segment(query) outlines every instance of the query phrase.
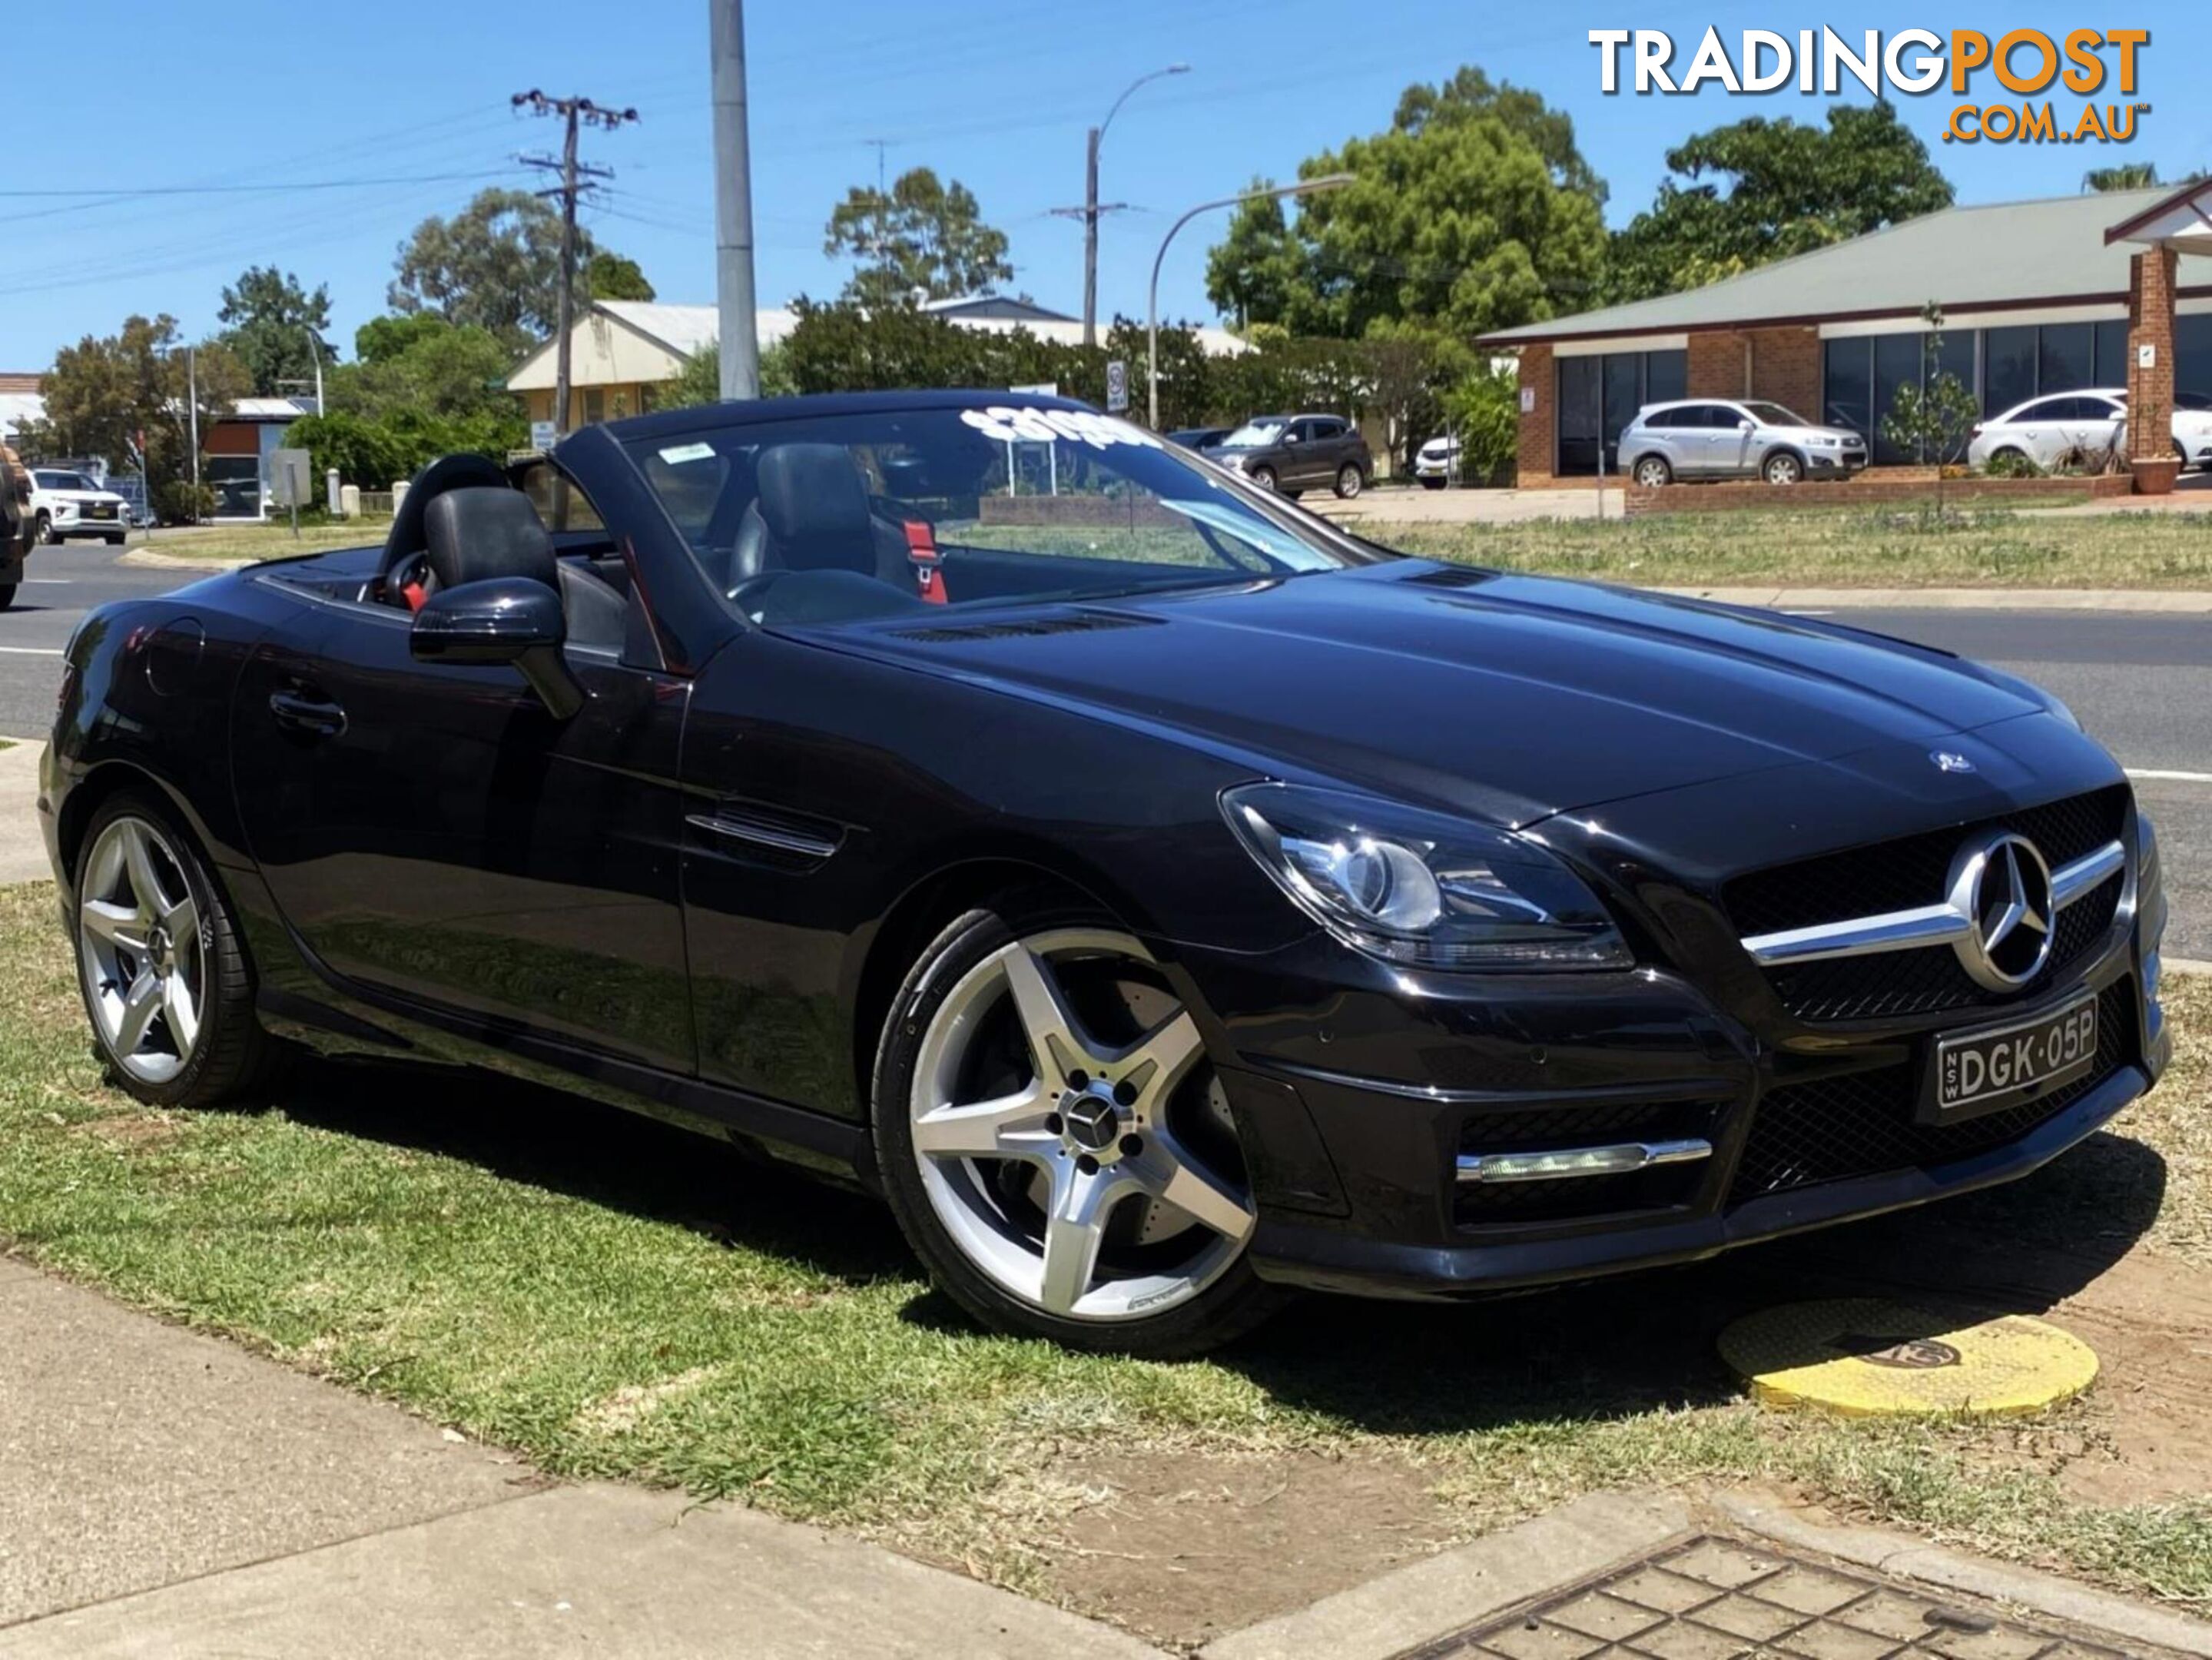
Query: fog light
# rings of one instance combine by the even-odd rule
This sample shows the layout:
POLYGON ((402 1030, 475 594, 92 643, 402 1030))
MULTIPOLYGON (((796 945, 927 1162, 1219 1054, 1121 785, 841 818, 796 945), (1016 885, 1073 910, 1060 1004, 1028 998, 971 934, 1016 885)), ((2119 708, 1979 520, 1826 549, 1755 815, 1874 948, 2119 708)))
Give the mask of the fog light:
POLYGON ((1702 1138, 1658 1142, 1623 1144, 1585 1148, 1459 1155, 1455 1172, 1460 1182, 1510 1183, 1630 1173, 1653 1166, 1701 1160, 1711 1157, 1711 1145, 1702 1138))

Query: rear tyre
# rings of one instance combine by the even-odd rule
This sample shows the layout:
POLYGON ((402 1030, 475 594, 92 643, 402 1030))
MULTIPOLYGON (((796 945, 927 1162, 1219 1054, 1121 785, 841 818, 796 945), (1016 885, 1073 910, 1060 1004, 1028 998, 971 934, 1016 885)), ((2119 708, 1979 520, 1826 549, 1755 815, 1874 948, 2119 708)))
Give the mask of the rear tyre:
POLYGON ((1671 465, 1664 457, 1653 455, 1641 458, 1635 465, 1632 476, 1637 486, 1648 489, 1662 488, 1674 482, 1671 465))
POLYGON ((1351 499, 1358 496, 1365 481, 1357 464, 1346 463, 1338 471, 1333 486, 1334 495, 1340 499, 1351 499))
POLYGON ((1762 465, 1762 476, 1770 485, 1783 486, 1795 485, 1802 480, 1804 471, 1803 462, 1794 453, 1784 450, 1770 455, 1762 465))
POLYGON ((1252 1273, 1246 1249, 1257 1219, 1238 1139, 1193 1020, 1146 949, 1094 909, 1033 892, 1009 895, 956 918, 922 953, 893 1001, 879 1044, 872 1089, 873 1141, 885 1193, 902 1230, 942 1292, 988 1328, 1090 1350, 1170 1359, 1210 1348, 1260 1323, 1286 1298, 1252 1273))
POLYGON ((193 842, 167 809, 149 796, 127 792, 104 803, 88 828, 75 874, 79 983, 98 1048, 114 1082, 141 1102, 160 1106, 194 1108, 215 1104, 262 1080, 270 1070, 274 1046, 257 1021, 251 964, 228 907, 193 842))

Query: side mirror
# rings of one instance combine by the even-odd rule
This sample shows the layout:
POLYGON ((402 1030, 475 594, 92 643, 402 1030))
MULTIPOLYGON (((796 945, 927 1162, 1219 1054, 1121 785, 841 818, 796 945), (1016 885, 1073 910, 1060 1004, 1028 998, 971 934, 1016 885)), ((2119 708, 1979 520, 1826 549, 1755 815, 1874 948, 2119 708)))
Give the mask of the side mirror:
POLYGON ((1749 417, 1746 417, 1740 420, 1737 424, 1737 430, 1744 432, 1749 432, 1756 429, 1756 423, 1749 417))
POLYGON ((567 720, 580 710, 586 696, 562 655, 566 622, 560 594, 550 586, 527 577, 501 577, 467 583, 432 593, 415 616, 410 635, 410 654, 417 661, 471 666, 510 665, 518 669, 555 719, 567 720))
POLYGON ((1295 445, 1302 441, 1299 435, 1295 432, 1285 432, 1281 441, 1285 445, 1295 445))

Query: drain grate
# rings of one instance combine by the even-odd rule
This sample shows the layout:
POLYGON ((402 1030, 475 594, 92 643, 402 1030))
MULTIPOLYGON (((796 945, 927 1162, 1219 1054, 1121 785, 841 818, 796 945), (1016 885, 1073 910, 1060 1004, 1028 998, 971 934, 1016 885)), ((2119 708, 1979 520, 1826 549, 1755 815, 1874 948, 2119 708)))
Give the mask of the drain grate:
POLYGON ((1932 1660, 2124 1660, 2127 1652, 1875 1578, 1711 1535, 1681 1543, 1504 1619, 1469 1628, 1401 1657, 1401 1660, 1735 1660, 1752 1656, 1784 1660, 1888 1660, 1888 1657, 1930 1657, 1932 1660))

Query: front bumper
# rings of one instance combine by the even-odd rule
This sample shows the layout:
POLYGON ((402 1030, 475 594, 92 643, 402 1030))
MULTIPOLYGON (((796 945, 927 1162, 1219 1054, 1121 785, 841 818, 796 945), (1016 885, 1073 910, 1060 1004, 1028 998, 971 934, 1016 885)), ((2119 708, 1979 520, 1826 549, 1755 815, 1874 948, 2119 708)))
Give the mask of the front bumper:
POLYGON ((1848 475, 1864 469, 1868 464, 1867 451, 1826 451, 1813 449, 1807 452, 1808 472, 1848 475))
POLYGON ((1261 1212, 1251 1259, 1264 1279, 1321 1289, 1412 1298, 1483 1293, 1702 1258, 1744 1243, 1895 1209, 2022 1177, 2088 1135, 2149 1086, 2166 1065, 2171 1037, 2145 1010, 2131 922, 2088 968, 2028 1005, 1853 1028, 1846 1042, 1823 1049, 1776 1044, 1746 1029, 1680 976, 1659 970, 1486 979, 1405 976, 1315 938, 1268 958, 1185 958, 1182 966, 1236 1062, 1218 1068, 1243 1140, 1261 1212), (1805 1087, 1838 1078, 1917 1079, 1933 1037, 2061 1002, 2087 985, 2100 992, 2112 1047, 2091 1077, 2035 1104, 1913 1134, 1911 1157, 1891 1158, 1895 1128, 1869 1119, 1857 1167, 1847 1138, 1778 1164, 1775 1143, 1800 1118, 1825 1110, 1805 1087), (1636 1172, 1491 1186, 1457 1180, 1459 1157, 1471 1151, 1604 1145, 1679 1135, 1710 1140, 1710 1158, 1636 1172))

